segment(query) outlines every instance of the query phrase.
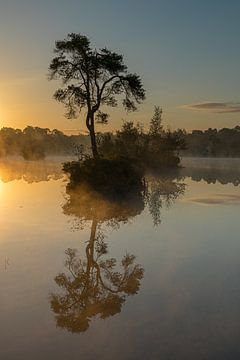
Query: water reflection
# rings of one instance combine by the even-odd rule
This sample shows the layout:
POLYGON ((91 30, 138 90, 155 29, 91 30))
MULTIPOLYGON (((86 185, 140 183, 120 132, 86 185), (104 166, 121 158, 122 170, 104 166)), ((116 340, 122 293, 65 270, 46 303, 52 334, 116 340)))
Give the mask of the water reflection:
POLYGON ((224 185, 230 183, 236 186, 240 185, 240 160, 236 158, 237 159, 233 159, 199 158, 185 158, 182 162, 183 167, 180 171, 181 175, 185 177, 191 177, 193 181, 198 182, 202 180, 209 184, 214 184, 218 181, 219 183, 224 185))
POLYGON ((63 176, 61 161, 60 160, 56 161, 52 160, 42 161, 26 161, 19 159, 12 158, 14 159, 0 159, 0 180, 5 183, 6 182, 10 182, 16 180, 23 180, 29 183, 41 182, 42 181, 57 180, 61 179, 63 176))
POLYGON ((116 314, 120 312, 122 306, 125 301, 127 296, 135 294, 138 292, 143 274, 143 269, 139 264, 135 264, 135 256, 126 254, 122 260, 120 266, 120 270, 117 270, 117 262, 115 258, 103 259, 101 257, 107 253, 107 245, 102 238, 101 233, 97 233, 97 222, 93 220, 90 239, 86 247, 85 254, 85 259, 78 256, 76 249, 67 249, 65 253, 66 257, 65 265, 68 270, 68 274, 62 273, 58 274, 55 279, 56 284, 62 289, 63 294, 51 294, 51 307, 55 314, 57 326, 68 330, 72 332, 82 332, 88 329, 91 318, 98 315, 103 319, 116 314))
POLYGON ((127 198, 116 199, 116 201, 112 201, 102 196, 98 193, 83 187, 72 189, 67 187, 66 192, 67 198, 66 202, 63 206, 63 211, 65 215, 71 216, 72 223, 75 229, 80 228, 85 226, 87 221, 96 219, 98 223, 106 223, 117 226, 121 222, 126 222, 130 219, 140 214, 144 209, 144 195, 141 191, 137 191, 128 195, 127 198))
POLYGON ((138 293, 144 273, 143 267, 137 263, 134 255, 127 253, 119 262, 113 257, 107 257, 108 251, 108 245, 105 240, 104 225, 117 229, 121 223, 126 223, 141 213, 147 205, 155 225, 161 224, 161 215, 160 211, 163 205, 169 206, 178 196, 184 192, 184 185, 172 180, 149 177, 146 183, 146 188, 144 192, 139 191, 131 194, 127 198, 110 201, 99 194, 83 187, 74 190, 67 187, 67 199, 63 207, 64 214, 71 217, 72 227, 76 230, 85 228, 91 222, 90 238, 87 243, 84 255, 80 256, 77 250, 69 248, 65 252, 65 272, 59 273, 55 278, 55 282, 61 290, 59 293, 52 293, 50 297, 51 308, 55 315, 56 323, 58 327, 66 329, 71 332, 82 332, 87 330, 93 317, 98 316, 103 319, 121 312, 121 308, 128 296, 138 293))
POLYGON ((55 278, 55 282, 62 290, 60 294, 53 293, 50 300, 52 309, 55 314, 57 326, 64 328, 72 332, 82 332, 88 329, 91 319, 97 315, 103 319, 116 314, 120 312, 123 304, 126 300, 127 296, 136 294, 140 287, 140 282, 143 277, 144 271, 141 265, 136 264, 134 255, 126 254, 118 263, 115 257, 107 258, 108 246, 105 240, 105 235, 101 225, 106 222, 109 226, 116 227, 122 222, 126 222, 131 218, 140 213, 144 207, 142 197, 136 195, 128 201, 128 207, 125 199, 123 202, 111 202, 103 198, 98 193, 92 193, 82 188, 68 191, 69 198, 63 208, 65 214, 76 217, 78 221, 73 221, 74 229, 82 228, 91 220, 91 226, 90 237, 87 243, 84 256, 79 256, 76 249, 67 249, 65 252, 66 257, 65 266, 67 273, 60 273, 55 278))
POLYGON ((240 203, 240 195, 228 194, 210 194, 212 195, 197 197, 189 198, 189 201, 206 205, 239 205, 240 203))
MULTIPOLYGON (((222 184, 226 184, 230 183, 236 186, 240 184, 240 159, 230 159, 184 158, 181 163, 183 167, 167 174, 166 177, 179 179, 189 177, 194 181, 198 182, 202 180, 209 184, 215 184, 217 181, 222 184)), ((58 180, 63 177, 62 164, 65 161, 69 161, 69 158, 59 157, 51 158, 41 161, 28 161, 12 157, 14 158, 4 158, 0 159, 0 179, 4 182, 8 182, 16 180, 23 180, 30 183, 53 180, 58 180)), ((150 182, 157 180, 158 176, 150 177, 150 182)), ((161 175, 161 181, 163 180, 162 173, 161 175)))
POLYGON ((171 178, 169 173, 168 177, 156 177, 152 176, 147 178, 147 181, 145 201, 147 205, 155 226, 161 224, 161 209, 164 205, 164 207, 169 208, 179 196, 184 194, 185 190, 185 184, 181 182, 182 178, 171 178))
MULTIPOLYGON (((112 203, 96 196, 91 197, 84 189, 73 192, 68 191, 63 200, 64 185, 62 180, 27 184, 24 180, 0 183, 1 201, 1 247, 0 272, 2 291, 0 300, 2 325, 0 359, 74 359, 80 356, 84 359, 102 359, 221 359, 239 359, 240 275, 239 208, 239 187, 234 187, 231 183, 235 178, 237 166, 224 165, 226 173, 233 172, 233 177, 228 177, 229 185, 208 185, 206 181, 197 182, 181 178, 148 177, 146 191, 131 200, 112 203), (110 283, 113 277, 107 278, 109 272, 117 273, 119 282, 125 276, 125 269, 122 263, 125 253, 137 255, 128 266, 127 272, 128 284, 121 288, 119 283, 110 283), (49 292, 57 297, 57 312, 50 309, 49 292), (101 264, 110 259, 117 260, 110 271, 101 264), (179 195, 181 199, 169 212, 163 208, 172 204, 179 195), (181 196, 182 181, 188 185, 185 195, 181 196), (204 200, 205 206, 188 201, 193 199, 204 200), (134 270, 135 266, 144 271, 142 279, 134 270), (99 266, 104 287, 96 277, 99 266), (153 228, 151 224, 161 222, 165 225, 153 228), (54 282, 55 276, 59 281, 59 285, 54 282), (71 226, 76 232, 69 231, 71 226), (108 288, 118 293, 109 292, 108 288), (64 202, 63 211, 60 205, 64 202), (131 285, 132 293, 128 290, 131 285)), ((33 179, 38 179, 36 166, 33 179)), ((200 176, 204 167, 200 165, 200 176)))

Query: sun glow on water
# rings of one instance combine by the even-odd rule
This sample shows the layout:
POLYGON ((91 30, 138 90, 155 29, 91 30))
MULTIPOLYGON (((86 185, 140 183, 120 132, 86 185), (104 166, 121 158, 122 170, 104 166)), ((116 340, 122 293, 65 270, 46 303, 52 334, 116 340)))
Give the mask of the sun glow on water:
POLYGON ((0 174, 0 194, 3 190, 3 182, 1 178, 1 172, 0 174))

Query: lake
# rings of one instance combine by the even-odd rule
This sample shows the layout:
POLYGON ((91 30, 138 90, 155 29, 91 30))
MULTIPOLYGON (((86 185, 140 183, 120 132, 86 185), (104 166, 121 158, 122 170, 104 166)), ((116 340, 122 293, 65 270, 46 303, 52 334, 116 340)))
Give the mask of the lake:
POLYGON ((0 217, 1 227, 0 260, 1 307, 0 360, 55 359, 165 359, 171 360, 180 359, 240 359, 240 216, 240 159, 199 159, 185 158, 183 162, 183 168, 176 172, 159 176, 149 174, 146 179, 147 187, 145 193, 115 204, 82 189, 75 192, 66 188, 67 182, 61 171, 61 163, 57 158, 33 163, 14 159, 0 160, 0 217))

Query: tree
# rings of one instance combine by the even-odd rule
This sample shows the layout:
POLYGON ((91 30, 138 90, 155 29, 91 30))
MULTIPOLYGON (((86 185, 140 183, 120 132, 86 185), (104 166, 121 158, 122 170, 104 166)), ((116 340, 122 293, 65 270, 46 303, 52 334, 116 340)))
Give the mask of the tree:
POLYGON ((162 119, 162 110, 159 106, 155 106, 154 109, 154 114, 150 122, 149 134, 153 136, 156 136, 161 134, 163 130, 162 119))
POLYGON ((124 63, 123 56, 105 48, 98 50, 92 49, 90 41, 85 35, 70 33, 67 38, 62 41, 56 41, 54 52, 58 55, 52 59, 49 69, 50 79, 61 79, 63 83, 63 87, 57 90, 53 97, 64 104, 67 110, 66 115, 69 118, 76 118, 84 107, 86 110, 86 126, 90 134, 93 157, 98 159, 98 152, 95 133, 95 121, 106 123, 109 115, 100 110, 102 105, 113 106, 117 106, 116 96, 123 94, 122 104, 129 111, 136 111, 136 105, 145 99, 145 94, 140 77, 135 74, 129 73, 127 67, 124 63))

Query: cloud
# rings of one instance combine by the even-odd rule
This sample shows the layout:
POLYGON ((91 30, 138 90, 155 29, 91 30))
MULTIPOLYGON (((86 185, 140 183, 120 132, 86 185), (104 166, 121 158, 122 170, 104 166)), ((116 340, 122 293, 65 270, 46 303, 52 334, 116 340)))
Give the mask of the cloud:
POLYGON ((185 105, 181 106, 181 108, 191 110, 203 110, 215 113, 236 113, 240 112, 240 102, 204 102, 206 103, 201 103, 185 105))

